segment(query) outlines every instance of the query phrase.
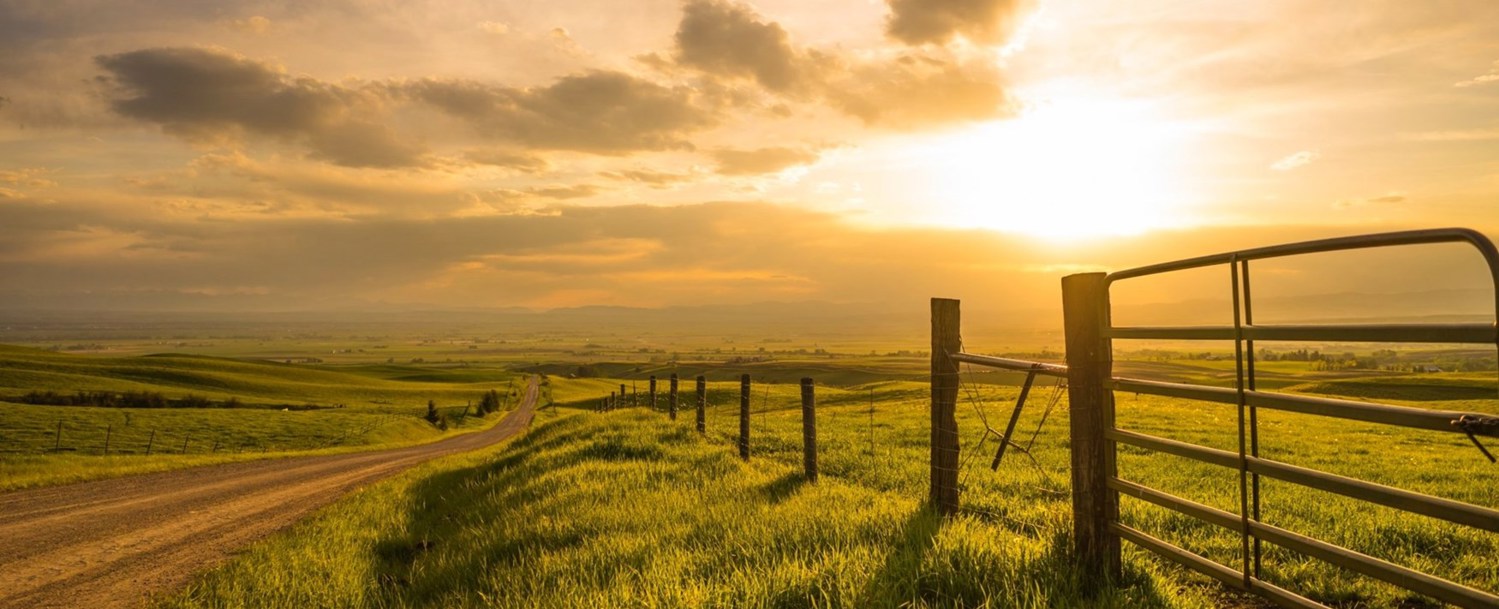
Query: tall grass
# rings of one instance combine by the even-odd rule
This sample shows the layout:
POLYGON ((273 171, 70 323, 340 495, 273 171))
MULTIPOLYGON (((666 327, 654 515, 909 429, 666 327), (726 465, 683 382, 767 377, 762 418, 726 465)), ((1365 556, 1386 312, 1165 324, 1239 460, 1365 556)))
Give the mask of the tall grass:
MULTIPOLYGON (((922 506, 927 485, 928 417, 919 384, 895 382, 876 385, 872 449, 867 388, 821 391, 819 411, 822 481, 808 485, 800 472, 800 415, 791 385, 755 390, 751 461, 740 461, 735 453, 737 398, 732 384, 713 384, 706 437, 691 430, 691 415, 669 423, 662 414, 630 409, 603 414, 565 408, 541 412, 530 435, 493 451, 447 459, 364 491, 196 581, 190 589, 161 601, 164 607, 805 607, 1198 607, 1260 604, 1127 545, 1124 581, 1095 598, 1082 598, 1068 556, 1070 522, 1065 401, 1052 414, 1027 454, 1013 450, 997 473, 988 470, 994 442, 980 442, 983 415, 997 427, 1014 397, 1014 388, 970 386, 960 413, 965 452, 962 513, 944 522, 922 506)), ((1268 456, 1488 505, 1499 505, 1493 485, 1475 483, 1494 473, 1460 438, 1284 416, 1263 421, 1268 456)), ((1499 537, 1267 481, 1266 521, 1488 590, 1499 589, 1499 537)), ((1434 606, 1430 601, 1269 546, 1265 578, 1340 606, 1434 606)), ((1233 410, 1181 401, 1120 395, 1120 426, 1218 447, 1235 443, 1233 410)), ((1121 475, 1224 509, 1237 509, 1237 473, 1177 459, 1124 451, 1121 475)), ((1125 498, 1124 522, 1233 565, 1238 562, 1238 536, 1125 498)), ((1023 441, 1040 421, 1048 390, 1040 388, 1021 423, 1023 441)))

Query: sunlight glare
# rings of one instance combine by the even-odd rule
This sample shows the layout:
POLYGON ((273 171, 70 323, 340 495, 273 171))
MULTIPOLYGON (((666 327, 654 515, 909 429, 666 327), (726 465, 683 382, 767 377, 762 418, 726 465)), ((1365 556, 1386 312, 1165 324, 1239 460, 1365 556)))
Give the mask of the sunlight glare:
POLYGON ((1029 111, 1019 118, 988 123, 961 132, 938 137, 923 152, 938 224, 984 228, 1061 240, 1107 235, 1136 234, 1147 230, 1183 224, 1181 191, 1174 170, 1179 152, 1179 134, 1138 103, 1053 103, 1029 111))

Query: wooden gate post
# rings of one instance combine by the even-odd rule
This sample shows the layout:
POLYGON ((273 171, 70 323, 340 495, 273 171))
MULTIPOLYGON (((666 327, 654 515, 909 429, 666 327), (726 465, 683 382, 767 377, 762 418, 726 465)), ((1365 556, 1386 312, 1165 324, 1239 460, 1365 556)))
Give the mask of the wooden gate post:
POLYGON ((705 413, 707 401, 706 384, 705 376, 700 375, 696 377, 696 395, 697 399, 696 408, 696 430, 701 434, 705 434, 706 429, 705 420, 705 413))
POLYGON ((818 478, 817 445, 815 410, 815 397, 814 380, 810 378, 802 378, 800 382, 803 420, 804 458, 804 470, 809 481, 816 482, 818 478))
POLYGON ((955 414, 960 381, 958 364, 949 354, 961 351, 960 322, 960 301, 954 299, 932 298, 931 303, 931 452, 930 456, 931 472, 930 503, 943 515, 955 515, 959 506, 958 472, 959 464, 959 438, 955 414))
POLYGON ((668 402, 670 419, 675 420, 677 415, 678 405, 678 389, 679 381, 677 373, 673 373, 670 377, 669 384, 669 397, 668 402))
POLYGON ((1083 273, 1064 277, 1062 282, 1070 425, 1071 467, 1075 556, 1089 594, 1121 576, 1121 541, 1108 527, 1118 519, 1118 496, 1107 485, 1108 479, 1116 475, 1114 443, 1106 439, 1105 432, 1114 427, 1114 403, 1112 389, 1112 345, 1104 330, 1110 326, 1108 288, 1105 273, 1083 273))
POLYGON ((740 430, 738 444, 740 457, 745 460, 749 459, 750 408, 751 388, 750 374, 742 374, 740 381, 740 430))
POLYGON ((658 405, 657 402, 657 380, 656 376, 652 375, 649 378, 649 385, 648 390, 649 394, 650 406, 653 411, 657 410, 658 405))

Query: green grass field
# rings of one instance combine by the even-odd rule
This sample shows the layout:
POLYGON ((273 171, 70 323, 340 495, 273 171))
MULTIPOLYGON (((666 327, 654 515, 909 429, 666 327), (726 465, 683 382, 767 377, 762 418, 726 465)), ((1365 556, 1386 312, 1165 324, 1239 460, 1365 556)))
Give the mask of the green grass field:
POLYGON ((374 364, 328 368, 192 355, 90 356, 0 345, 0 490, 320 450, 348 450, 431 441, 448 434, 484 428, 498 420, 496 416, 480 419, 463 415, 487 390, 519 391, 522 375, 497 367, 426 367, 374 364), (68 396, 80 392, 152 392, 173 400, 192 395, 218 403, 235 398, 238 408, 130 408, 42 405, 15 403, 32 391, 49 391, 68 396), (441 429, 424 419, 429 399, 436 402, 442 422, 441 429))
MULTIPOLYGON (((735 456, 737 385, 718 381, 710 386, 707 436, 692 431, 690 401, 676 423, 644 408, 592 414, 593 399, 579 397, 580 408, 543 409, 529 435, 500 449, 446 460, 356 494, 195 582, 188 590, 159 602, 162 607, 558 607, 603 606, 661 607, 1201 607, 1258 605, 1126 544, 1124 582, 1099 598, 1083 599, 1066 556, 1070 526, 1065 401, 1052 412, 1027 455, 1013 450, 997 473, 987 468, 995 442, 980 442, 984 419, 1001 426, 1016 389, 965 382, 960 419, 964 450, 962 514, 944 522, 922 506, 927 487, 928 420, 923 383, 891 382, 874 385, 874 424, 870 424, 869 387, 818 388, 822 481, 808 485, 801 475, 800 415, 794 385, 755 386, 751 461, 735 456)), ((1354 425, 1302 416, 1263 414, 1262 439, 1268 457, 1499 508, 1493 468, 1461 436, 1354 425)), ((1286 485, 1265 483, 1265 520, 1482 589, 1499 591, 1499 537, 1286 485)), ((1269 546, 1265 578, 1338 607, 1437 606, 1427 600, 1269 546)), ((1120 394, 1119 426, 1224 449, 1236 444, 1232 408, 1120 394)), ((1224 509, 1237 509, 1237 473, 1231 470, 1126 450, 1121 455, 1121 476, 1224 509)), ((1239 560, 1237 535, 1124 498, 1124 522, 1229 564, 1239 560)), ((1042 385, 1021 421, 1022 441, 1039 425, 1051 387, 1042 385)), ((617 382, 555 380, 558 395, 579 395, 617 382)))
MULTIPOLYGON (((28 391, 158 392, 169 398, 237 399, 238 408, 105 408, 0 403, 0 490, 243 459, 422 442, 494 423, 455 415, 487 390, 516 388, 527 371, 546 372, 539 417, 531 435, 503 447, 444 459, 356 493, 161 602, 174 607, 422 606, 799 606, 1198 607, 1257 604, 1126 544, 1126 580, 1099 599, 1081 599, 1067 553, 1070 525, 1066 399, 1039 425, 1054 387, 1039 384, 1019 426, 1024 441, 1040 426, 1029 451, 1011 451, 999 472, 986 468, 996 446, 983 429, 1003 426, 1017 390, 1018 374, 965 371, 959 416, 964 448, 963 513, 945 522, 922 507, 928 483, 929 419, 922 357, 784 355, 761 361, 690 360, 668 363, 564 359, 551 365, 527 360, 391 362, 357 358, 337 363, 286 363, 247 356, 79 354, 0 346, 0 397, 18 398, 28 391), (799 392, 795 379, 817 378, 823 480, 813 486, 802 480, 799 392), (752 374, 752 461, 740 462, 734 449, 741 372, 752 374), (591 411, 622 384, 644 404, 650 375, 658 376, 658 410, 591 411), (708 435, 691 432, 698 374, 708 377, 708 435), (678 421, 666 420, 668 376, 680 375, 678 421), (440 404, 450 426, 446 433, 422 419, 428 399, 440 404), (567 378, 582 365, 599 378, 567 378)), ((1260 413, 1263 456, 1480 505, 1499 508, 1494 470, 1462 436, 1361 425, 1284 413, 1260 413)), ((1268 480, 1263 495, 1265 521, 1485 590, 1499 590, 1499 537, 1268 480)), ((1498 411, 1491 373, 1412 374, 1373 370, 1320 372, 1306 362, 1264 362, 1261 387, 1457 410, 1498 411)), ((1236 413, 1231 407, 1119 393, 1119 427, 1227 450, 1236 450, 1236 413)), ((1338 607, 1433 606, 1429 601, 1267 545, 1265 578, 1338 607)), ((1228 511, 1238 510, 1236 471, 1125 448, 1119 456, 1122 477, 1228 511)), ((1240 560, 1238 536, 1125 497, 1123 522, 1233 566, 1240 560)), ((1222 386, 1233 383, 1232 360, 1153 358, 1121 359, 1117 374, 1222 386)))

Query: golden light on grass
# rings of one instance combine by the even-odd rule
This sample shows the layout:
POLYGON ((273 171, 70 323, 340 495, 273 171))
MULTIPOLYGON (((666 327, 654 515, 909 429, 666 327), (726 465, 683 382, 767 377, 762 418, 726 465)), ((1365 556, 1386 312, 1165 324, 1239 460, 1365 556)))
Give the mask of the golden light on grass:
POLYGON ((1038 106, 1015 119, 996 121, 934 138, 922 148, 922 180, 929 180, 935 214, 944 225, 989 228, 1057 240, 1071 240, 1104 235, 1137 234, 1146 230, 1183 225, 1186 198, 1178 168, 1183 146, 1182 131, 1157 117, 1153 109, 1144 104, 1118 101, 1067 101, 1038 106))

